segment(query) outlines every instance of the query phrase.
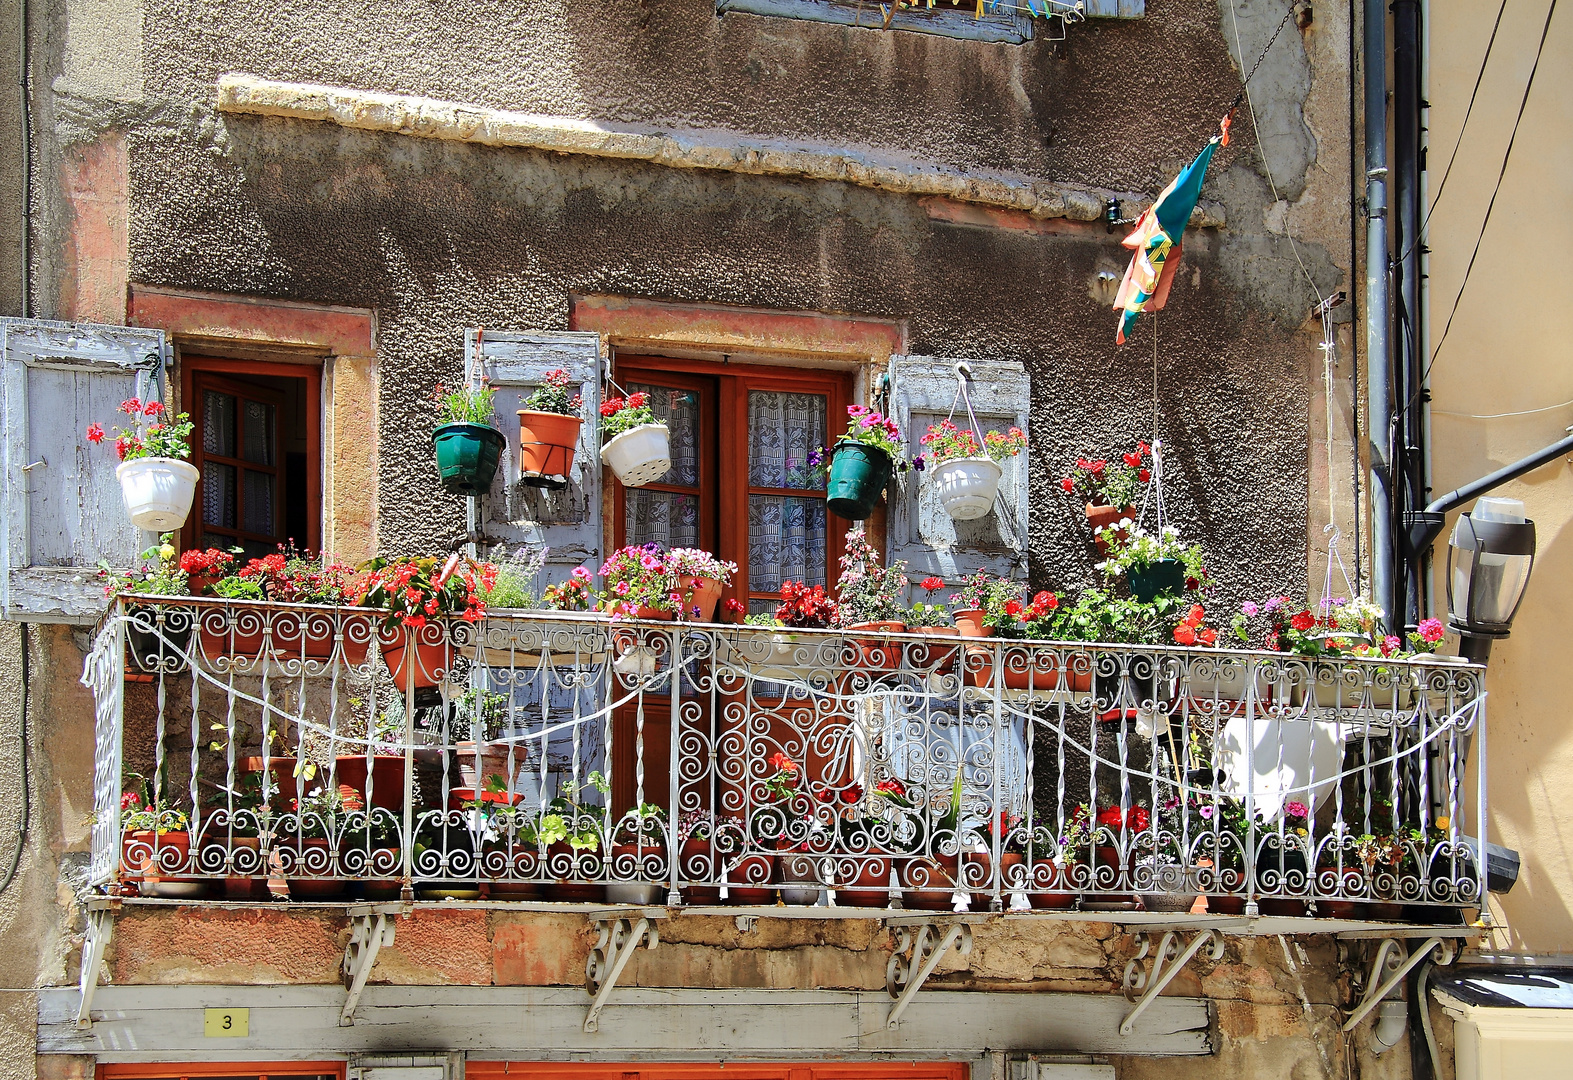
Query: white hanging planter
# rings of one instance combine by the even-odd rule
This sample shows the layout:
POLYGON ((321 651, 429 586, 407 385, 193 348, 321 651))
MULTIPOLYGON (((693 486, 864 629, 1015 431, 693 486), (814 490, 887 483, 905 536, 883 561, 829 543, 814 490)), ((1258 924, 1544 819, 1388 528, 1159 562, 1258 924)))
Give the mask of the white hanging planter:
POLYGON ((115 471, 132 525, 157 533, 173 531, 183 527, 192 506, 196 484, 200 476, 199 470, 187 462, 176 458, 160 457, 143 457, 122 462, 115 471))
POLYGON ((996 494, 1002 475, 1002 468, 998 463, 986 457, 955 458, 932 467, 933 483, 945 510, 953 520, 974 520, 988 515, 993 508, 996 494))
POLYGON ((671 468, 669 430, 664 423, 641 425, 620 433, 601 448, 602 463, 611 467, 621 483, 627 487, 641 487, 656 480, 671 468))

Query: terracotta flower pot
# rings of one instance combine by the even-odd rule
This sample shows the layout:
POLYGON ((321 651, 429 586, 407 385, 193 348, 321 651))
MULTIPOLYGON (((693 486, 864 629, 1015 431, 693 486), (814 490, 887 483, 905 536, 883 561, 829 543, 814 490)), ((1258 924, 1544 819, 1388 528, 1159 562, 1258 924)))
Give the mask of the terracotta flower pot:
POLYGON ((935 858, 915 858, 903 862, 899 870, 899 878, 903 888, 903 907, 924 910, 947 911, 952 909, 955 877, 953 861, 949 868, 935 858))
MULTIPOLYGON (((873 670, 897 670, 901 665, 904 653, 903 643, 871 638, 854 638, 860 652, 862 667, 873 670)), ((899 621, 888 620, 855 624, 848 629, 852 631, 867 631, 885 633, 900 633, 906 630, 905 624, 899 621)))
MULTIPOLYGON (((360 871, 367 877, 359 885, 360 894, 366 899, 385 901, 400 899, 402 893, 402 881, 398 876, 402 856, 398 848, 382 847, 370 849, 368 862, 360 871), (385 874, 390 876, 377 878, 373 874, 385 874)), ((345 855, 341 852, 341 861, 345 855)))
POLYGON ((155 847, 155 831, 149 829, 128 831, 122 835, 122 880, 141 882, 141 891, 148 895, 158 895, 160 885, 181 886, 201 885, 203 879, 179 876, 178 872, 186 868, 190 860, 190 835, 187 830, 165 831, 157 834, 155 847))
POLYGON ((716 608, 722 596, 723 588, 720 581, 711 578, 688 575, 680 575, 678 579, 680 588, 684 594, 684 614, 697 622, 713 622, 716 608), (699 609, 697 614, 693 611, 699 609))
MULTIPOLYGON (((404 628, 396 627, 379 631, 380 650, 397 689, 402 691, 412 684, 408 681, 412 678, 415 690, 434 688, 444 680, 452 667, 452 650, 445 631, 434 641, 428 640, 425 632, 432 624, 426 628, 410 631, 407 637, 404 628), (407 641, 413 641, 413 649, 407 648, 407 641)), ((439 631, 446 630, 439 625, 439 631)))
MULTIPOLYGON (((973 911, 987 910, 993 899, 992 856, 990 852, 973 852, 965 853, 962 884, 970 890, 970 906, 973 911)), ((1000 859, 1001 891, 1002 906, 1009 906, 1011 892, 1024 890, 1027 883, 1024 858, 1019 852, 1001 852, 1000 859)))
POLYGON ((728 886, 728 903, 742 905, 765 905, 775 902, 776 890, 770 886, 776 874, 775 865, 776 857, 763 853, 754 853, 745 856, 726 871, 728 886))
POLYGON ((856 876, 845 883, 836 885, 836 903, 840 905, 883 908, 888 906, 890 898, 890 876, 891 862, 888 857, 876 856, 859 856, 856 876))
POLYGON ((519 409, 521 481, 527 485, 557 488, 566 486, 582 422, 581 417, 519 409))
MULTIPOLYGON (((1014 652, 1016 660, 1012 662, 1012 653, 1007 652, 1002 665, 1003 686, 1007 689, 1049 691, 1059 688, 1061 670, 1064 666, 1055 654, 1048 652, 1042 653, 1029 649, 1014 652)), ((969 647, 964 678, 968 685, 984 687, 994 685, 993 650, 987 647, 969 647)), ((1065 670, 1065 689, 1074 692, 1089 692, 1092 688, 1092 671, 1065 670)))
POLYGON ((491 874, 491 880, 485 884, 484 889, 490 899, 505 900, 535 900, 541 897, 543 888, 539 881, 530 880, 539 876, 541 865, 539 854, 534 847, 523 847, 516 840, 510 852, 505 842, 483 853, 483 869, 491 874))
POLYGON ((562 874, 551 884, 544 887, 548 899, 565 902, 588 903, 604 903, 606 899, 605 886, 598 883, 586 884, 573 881, 568 874, 585 877, 597 876, 602 872, 604 861, 598 852, 586 851, 575 853, 567 842, 558 842, 547 846, 548 863, 545 872, 554 876, 562 874))
MULTIPOLYGON (((943 674, 953 671, 959 648, 931 642, 922 642, 908 646, 907 652, 910 663, 917 668, 943 674)), ((930 636, 959 637, 959 628, 952 626, 917 628, 913 631, 930 636)))
MULTIPOLYGON (((713 882, 720 877, 720 869, 710 839, 690 838, 683 842, 679 850, 679 881, 713 882)), ((697 884, 683 885, 681 892, 684 903, 694 905, 717 905, 721 899, 720 886, 697 884)))
POLYGON ((1063 890, 1066 882, 1064 869, 1051 859, 1036 859, 1031 865, 1028 900, 1032 908, 1043 910, 1059 910, 1074 907, 1077 893, 1063 890))
POLYGON ((342 878, 322 877, 333 865, 331 844, 327 839, 319 838, 291 839, 282 842, 291 899, 298 900, 340 896, 345 890, 348 882, 342 878))
POLYGON ((961 609, 953 612, 952 616, 959 635, 964 638, 978 638, 995 636, 995 628, 984 624, 985 612, 981 609, 961 609))
MULTIPOLYGON (((1095 533, 1099 530, 1113 525, 1123 518, 1135 519, 1136 511, 1134 507, 1097 506, 1089 503, 1085 507, 1085 513, 1089 526, 1095 533)), ((1109 545, 1103 539, 1095 537, 1095 544, 1100 554, 1106 557, 1109 553, 1109 545)), ((1122 542, 1128 535, 1128 531, 1121 529, 1116 535, 1122 542)))
MULTIPOLYGON (((405 760, 402 754, 379 754, 372 756, 370 767, 371 790, 369 806, 397 812, 402 810, 404 793, 405 760)), ((338 784, 351 786, 365 798, 368 785, 368 758, 363 754, 336 756, 335 773, 338 784)))
POLYGON ((266 869, 261 858, 259 838, 234 836, 228 839, 232 863, 232 873, 224 878, 224 896, 230 900, 246 900, 266 897, 266 869))
POLYGON ((324 661, 334 657, 337 632, 343 631, 343 663, 358 666, 365 663, 374 630, 370 615, 347 614, 337 619, 330 613, 318 611, 265 611, 240 608, 227 612, 223 609, 211 608, 199 615, 198 628, 202 654, 207 661, 260 659, 264 650, 264 624, 271 630, 270 657, 279 660, 301 659, 324 661))

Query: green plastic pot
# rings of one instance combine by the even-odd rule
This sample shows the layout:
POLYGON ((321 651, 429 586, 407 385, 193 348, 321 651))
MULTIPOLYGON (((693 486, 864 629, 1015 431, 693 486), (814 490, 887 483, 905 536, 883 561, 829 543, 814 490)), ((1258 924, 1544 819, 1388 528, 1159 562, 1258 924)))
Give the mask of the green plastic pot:
POLYGON ((440 476, 444 489, 451 493, 467 495, 485 494, 490 490, 506 441, 502 432, 492 426, 469 423, 453 423, 436 427, 433 437, 440 476))
POLYGON ((885 451, 857 441, 842 440, 834 447, 827 485, 827 507, 831 512, 850 520, 862 520, 868 518, 879 501, 891 475, 892 461, 885 451))
POLYGON ((1141 569, 1131 568, 1128 572, 1128 580, 1132 597, 1143 603, 1150 603, 1159 596, 1178 594, 1183 590, 1186 576, 1184 562, 1173 559, 1164 559, 1156 561, 1141 569))

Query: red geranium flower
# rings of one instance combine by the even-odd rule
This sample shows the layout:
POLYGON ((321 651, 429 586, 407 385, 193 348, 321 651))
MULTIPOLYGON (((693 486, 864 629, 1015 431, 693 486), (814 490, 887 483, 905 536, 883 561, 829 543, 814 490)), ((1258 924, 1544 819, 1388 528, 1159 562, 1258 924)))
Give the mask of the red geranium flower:
POLYGON ((1023 610, 1023 606, 1019 600, 1008 600, 1004 606, 1004 613, 1010 616, 1018 616, 1022 614, 1023 610))
POLYGON ((102 442, 105 437, 105 432, 101 424, 95 422, 89 425, 86 431, 86 438, 90 443, 98 444, 102 442))
POLYGON ((1176 627, 1173 633, 1174 640, 1179 644, 1189 646, 1195 644, 1197 639, 1196 631, 1190 625, 1183 623, 1176 627))
POLYGON ((920 586, 927 592, 931 593, 944 587, 944 583, 942 579, 936 576, 927 576, 920 582, 920 586))
POLYGON ((1141 464, 1142 459, 1140 453, 1127 453, 1122 455, 1123 460, 1126 465, 1132 468, 1138 468, 1141 464))
POLYGON ((1290 623, 1291 627, 1297 631, 1304 632, 1313 628, 1317 622, 1308 610, 1302 610, 1291 618, 1290 623))
POLYGON ((1074 480, 1068 477, 1061 480, 1061 488, 1068 493, 1074 492, 1075 486, 1074 480))

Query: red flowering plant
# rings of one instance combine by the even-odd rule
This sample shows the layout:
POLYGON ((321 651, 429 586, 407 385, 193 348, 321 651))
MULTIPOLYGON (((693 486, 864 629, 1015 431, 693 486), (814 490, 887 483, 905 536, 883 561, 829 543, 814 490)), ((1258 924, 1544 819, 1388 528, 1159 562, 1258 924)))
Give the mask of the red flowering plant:
MULTIPOLYGON (((327 555, 318 557, 309 552, 299 552, 292 545, 280 545, 279 551, 259 559, 252 558, 244 565, 213 582, 211 589, 215 595, 232 599, 268 600, 273 602, 336 605, 355 604, 366 586, 366 578, 354 569, 327 555)), ((198 557, 191 562, 215 566, 222 565, 222 560, 210 556, 225 554, 210 548, 208 552, 187 552, 198 557)), ((231 567, 239 560, 230 560, 231 567)), ((182 566, 187 562, 183 555, 182 566)))
POLYGON ((984 625, 994 627, 997 636, 1007 638, 1022 638, 1028 635, 1028 624, 1038 620, 1058 606, 1058 599, 1052 593, 1039 593, 1030 605, 1024 600, 1025 587, 1021 584, 980 569, 964 581, 960 590, 949 597, 950 605, 957 610, 982 610, 984 625))
POLYGON ((933 594, 945 587, 945 582, 937 576, 931 575, 922 579, 918 584, 925 594, 922 602, 914 604, 903 618, 909 628, 924 628, 950 626, 951 620, 949 608, 944 604, 933 603, 933 594))
POLYGON ((623 433, 636 427, 661 423, 649 405, 650 395, 644 392, 634 392, 625 397, 610 397, 603 400, 600 406, 601 424, 601 437, 603 444, 623 433))
POLYGON ((191 549, 180 554, 178 568, 192 578, 202 578, 211 583, 228 576, 234 572, 240 549, 222 550, 215 548, 209 548, 205 550, 191 549))
POLYGON ((605 579, 605 596, 615 618, 632 616, 640 607, 662 612, 677 612, 683 604, 683 594, 676 575, 667 564, 659 543, 651 542, 641 546, 627 546, 618 550, 604 562, 599 574, 605 579))
POLYGON ((390 630, 400 626, 416 629, 425 626, 429 618, 457 614, 466 621, 474 622, 485 616, 486 607, 481 596, 496 582, 496 567, 454 554, 445 563, 430 557, 390 560, 380 556, 362 565, 367 587, 362 602, 367 606, 386 610, 383 627, 390 630))
MULTIPOLYGON (((1148 832, 1152 824, 1151 811, 1142 805, 1123 809, 1117 806, 1105 807, 1094 812, 1089 804, 1083 803, 1076 806, 1066 820, 1063 831, 1058 838, 1059 858, 1064 864, 1087 864, 1093 862, 1093 849, 1112 848, 1123 842, 1129 852, 1136 846, 1136 837, 1148 832)), ((1097 860, 1104 863, 1106 857, 1097 860)))
MULTIPOLYGON (((190 455, 189 438, 194 427, 187 413, 180 413, 171 417, 162 402, 155 400, 144 401, 131 397, 120 404, 119 411, 129 418, 130 427, 115 427, 114 448, 120 461, 157 457, 185 459, 190 455)), ((107 436, 103 426, 95 421, 86 429, 85 438, 95 445, 102 443, 107 436)))
POLYGON ((1402 638, 1381 633, 1382 609, 1366 598, 1325 598, 1313 608, 1294 605, 1287 596, 1277 596, 1263 603, 1247 602, 1233 621, 1234 632, 1241 641, 1248 643, 1257 638, 1266 649, 1308 656, 1350 656, 1400 659, 1407 656, 1402 638))
POLYGON ((1201 604, 1193 604, 1185 616, 1173 630, 1172 635, 1175 643, 1187 646, 1213 646, 1217 643, 1218 632, 1216 628, 1205 626, 1206 612, 1201 604))
POLYGON ((522 402, 523 410, 579 417, 583 407, 582 394, 568 394, 572 381, 571 375, 564 369, 555 369, 546 373, 541 384, 522 402))
POLYGON ((762 782, 757 797, 760 801, 779 802, 789 801, 799 793, 802 776, 800 766, 783 752, 778 751, 767 759, 766 764, 773 771, 769 778, 762 782))
POLYGON ((1027 437, 1020 428, 1012 426, 1005 432, 991 430, 983 434, 981 448, 974 430, 959 428, 948 419, 929 427, 927 433, 919 439, 925 449, 920 456, 927 464, 938 465, 951 460, 985 456, 994 461, 999 462, 1015 456, 1028 447, 1027 437))
POLYGON ((1407 636, 1412 652, 1419 654, 1433 654, 1442 643, 1445 637, 1445 629, 1440 619, 1428 618, 1420 621, 1415 631, 1411 631, 1407 636))
POLYGON ((1069 476, 1061 479, 1061 489, 1067 493, 1077 495, 1094 506, 1109 506, 1121 508, 1135 505, 1150 477, 1150 470, 1147 463, 1151 450, 1146 442, 1138 442, 1134 451, 1122 454, 1118 463, 1112 463, 1105 459, 1092 459, 1079 457, 1069 476))
POLYGON ((549 585, 543 590, 543 602, 549 609, 563 611, 590 611, 600 599, 592 584, 593 578, 587 567, 575 567, 566 581, 549 585))
POLYGON ((781 600, 776 609, 771 622, 776 625, 798 629, 828 629, 840 619, 837 603, 829 597, 823 585, 809 586, 804 582, 786 581, 781 586, 781 600))

